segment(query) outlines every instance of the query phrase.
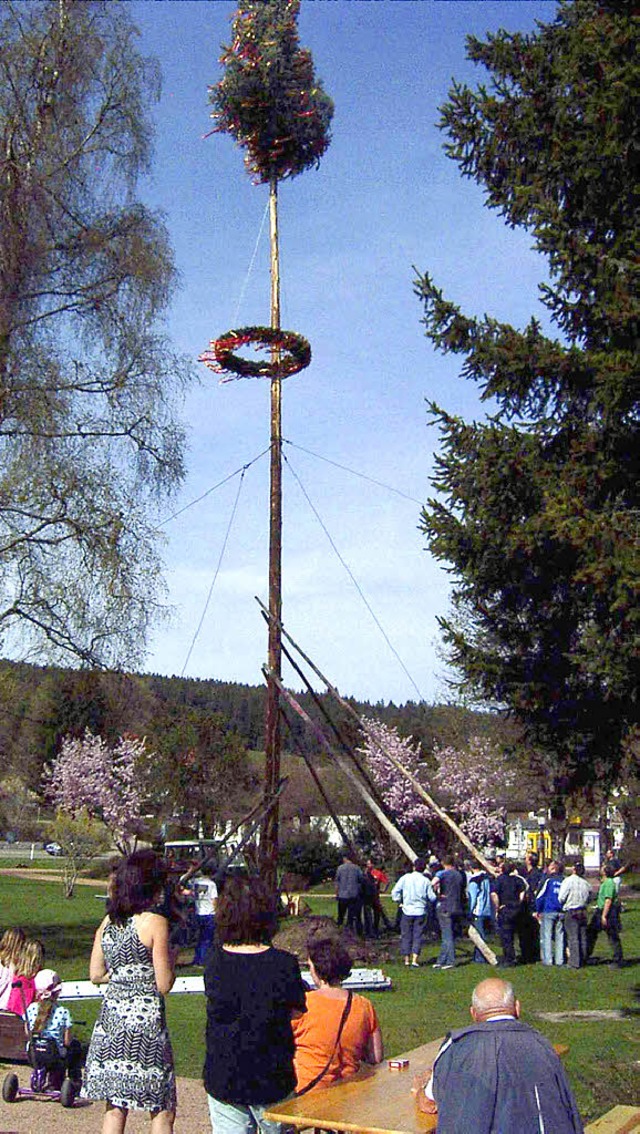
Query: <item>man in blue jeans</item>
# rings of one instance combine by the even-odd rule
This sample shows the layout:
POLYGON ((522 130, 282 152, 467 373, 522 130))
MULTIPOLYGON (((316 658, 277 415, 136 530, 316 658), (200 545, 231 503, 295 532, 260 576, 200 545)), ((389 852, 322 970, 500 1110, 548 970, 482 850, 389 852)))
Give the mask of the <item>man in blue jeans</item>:
POLYGON ((428 905, 435 897, 429 880, 424 873, 426 864, 424 858, 415 858, 412 871, 405 873, 394 885, 391 896, 394 901, 400 903, 401 913, 400 925, 401 939, 401 950, 406 966, 419 967, 419 962, 428 905))
POLYGON ((541 956, 542 964, 548 966, 563 966, 565 958, 565 942, 563 910, 559 895, 563 879, 562 865, 556 860, 551 860, 548 865, 547 874, 536 896, 536 916, 541 924, 541 956))
MULTIPOLYGON (((486 940, 486 927, 491 918, 492 909, 490 877, 484 869, 469 862, 469 876, 467 884, 467 891, 468 913, 473 926, 479 934, 483 941, 486 940)), ((474 948, 473 961, 477 963, 488 963, 486 958, 477 946, 474 948)))
POLYGON ((437 899, 436 912, 441 935, 441 947, 434 968, 444 970, 455 967, 455 951, 454 928, 455 920, 463 916, 463 899, 464 877, 454 866, 451 855, 443 859, 443 869, 436 874, 433 884, 437 899))

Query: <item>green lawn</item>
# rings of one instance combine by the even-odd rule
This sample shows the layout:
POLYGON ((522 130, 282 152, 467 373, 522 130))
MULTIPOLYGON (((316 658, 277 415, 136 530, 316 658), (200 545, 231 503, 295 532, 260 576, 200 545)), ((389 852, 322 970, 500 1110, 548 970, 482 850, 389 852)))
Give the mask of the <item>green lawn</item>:
MULTIPOLYGON (((578 971, 527 966, 510 974, 523 1006, 523 1016, 555 1042, 570 1045, 564 1061, 584 1118, 590 1121, 617 1103, 640 1104, 640 890, 636 884, 626 888, 623 921, 623 944, 627 963, 622 970, 608 969, 609 945, 602 935, 596 949, 596 958, 604 962, 578 971), (617 1018, 572 1019, 555 1022, 540 1017, 542 1012, 573 1012, 582 1010, 617 1011, 617 1018)), ((103 914, 103 904, 95 896, 104 893, 104 886, 78 886, 73 900, 64 900, 59 882, 0 876, 0 908, 3 912, 2 928, 18 924, 44 941, 48 965, 59 970, 64 979, 86 978, 93 933, 103 914)), ((384 971, 394 981, 391 991, 369 994, 380 1016, 387 1056, 407 1050, 467 1022, 471 990, 483 972, 474 964, 461 964, 454 972, 436 973, 427 967, 411 971, 394 961, 384 965, 384 971)), ((169 996, 167 1003, 168 1018, 175 1049, 178 1074, 194 1077, 200 1076, 204 1044, 204 996, 169 996)), ((85 1021, 76 1028, 80 1038, 88 1038, 97 1013, 97 1000, 71 1004, 75 1019, 85 1021)), ((330 898, 310 897, 313 913, 333 914, 336 905, 330 898)), ((462 960, 469 958, 470 948, 465 942, 460 951, 462 960)), ((428 946, 423 959, 433 959, 436 949, 428 946)))

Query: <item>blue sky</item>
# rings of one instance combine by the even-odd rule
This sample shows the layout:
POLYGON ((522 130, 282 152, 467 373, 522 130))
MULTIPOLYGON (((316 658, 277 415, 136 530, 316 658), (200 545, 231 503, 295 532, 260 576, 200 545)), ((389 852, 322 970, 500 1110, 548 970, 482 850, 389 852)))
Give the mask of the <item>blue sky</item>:
MULTIPOLYGON (((414 264, 468 313, 491 314, 521 327, 534 312, 543 318, 536 290, 546 271, 526 234, 511 231, 483 203, 480 187, 462 179, 435 124, 452 79, 480 82, 485 75, 465 60, 464 36, 498 29, 531 30, 537 20, 551 22, 557 6, 550 0, 302 0, 300 41, 312 51, 318 76, 335 102, 333 141, 319 168, 280 186, 282 326, 307 336, 314 352, 311 367, 284 384, 283 617, 286 627, 341 691, 370 701, 447 700, 436 618, 448 609, 449 578, 428 553, 419 526, 420 505, 427 497, 438 433, 427 425, 426 398, 470 419, 485 415, 474 387, 459 377, 459 361, 437 355, 423 334, 420 305, 413 293, 414 264)), ((143 195, 165 213, 183 283, 167 322, 175 347, 195 361, 211 340, 233 327, 269 323, 268 222, 263 223, 268 189, 254 186, 244 171, 242 153, 228 136, 212 135, 206 87, 220 79, 220 44, 229 41, 234 4, 221 0, 131 0, 131 14, 141 33, 141 50, 160 60, 164 91, 156 112, 156 159, 143 195)), ((152 633, 146 669, 155 672, 259 684, 266 651, 265 628, 253 595, 267 599, 268 457, 253 461, 269 444, 268 383, 242 380, 223 385, 197 363, 200 379, 183 408, 189 438, 188 475, 174 510, 209 494, 164 524, 167 595, 175 615, 152 633), (252 463, 245 474, 209 491, 235 471, 252 463)), ((284 666, 285 682, 297 685, 284 666)))

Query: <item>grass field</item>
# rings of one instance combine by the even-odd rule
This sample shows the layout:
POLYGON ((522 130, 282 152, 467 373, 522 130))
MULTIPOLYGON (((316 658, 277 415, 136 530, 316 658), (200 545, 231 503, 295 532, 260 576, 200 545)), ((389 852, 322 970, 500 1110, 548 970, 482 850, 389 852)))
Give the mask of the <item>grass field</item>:
MULTIPOLYGON (((509 974, 523 1005, 523 1017, 555 1042, 570 1046, 564 1061, 583 1116, 590 1121, 617 1103, 640 1105, 640 882, 636 877, 625 886, 623 922, 624 967, 620 970, 608 969, 609 944, 602 934, 594 954, 599 963, 580 971, 536 965, 517 968, 509 974), (544 1013, 576 1013, 589 1011, 603 1014, 586 1018, 572 1015, 560 1020, 545 1019, 544 1013)), ((73 900, 64 900, 59 882, 0 874, 0 902, 2 929, 18 924, 45 943, 47 964, 57 969, 65 979, 86 979, 93 933, 103 914, 104 905, 95 895, 104 895, 104 886, 79 886, 73 900)), ((467 1022, 471 989, 486 971, 471 963, 462 963, 454 971, 438 973, 425 966, 415 971, 393 961, 383 965, 394 986, 390 991, 369 994, 381 1020, 386 1056, 405 1051, 467 1022)), ((203 996, 169 996, 166 1007, 174 1045, 178 1074, 196 1078, 200 1076, 204 1046, 205 1007, 203 996)), ((97 1000, 71 1004, 80 1039, 88 1039, 98 1010, 97 1000)), ((334 901, 315 895, 309 899, 314 914, 334 914, 334 901)), ((470 947, 465 941, 460 950, 462 962, 469 961, 470 947)), ((425 963, 436 955, 434 945, 424 950, 425 963)))

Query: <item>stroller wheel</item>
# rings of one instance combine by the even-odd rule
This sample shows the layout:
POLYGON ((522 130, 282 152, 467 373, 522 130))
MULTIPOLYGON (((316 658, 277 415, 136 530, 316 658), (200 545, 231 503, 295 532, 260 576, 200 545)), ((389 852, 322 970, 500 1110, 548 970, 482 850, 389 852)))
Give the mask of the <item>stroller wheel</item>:
POLYGON ((9 1103, 14 1102, 18 1094, 19 1084, 18 1076, 14 1073, 10 1073, 5 1076, 2 1087, 2 1097, 4 1101, 9 1103))
POLYGON ((60 1094, 60 1100, 62 1107, 69 1108, 73 1107, 76 1095, 76 1089, 74 1084, 70 1079, 66 1078, 61 1085, 60 1094))

